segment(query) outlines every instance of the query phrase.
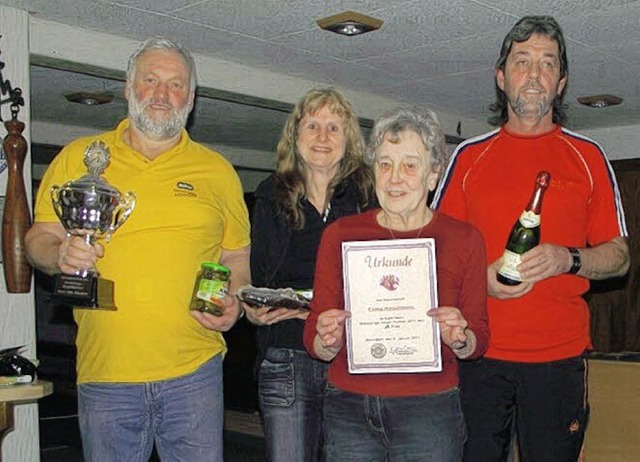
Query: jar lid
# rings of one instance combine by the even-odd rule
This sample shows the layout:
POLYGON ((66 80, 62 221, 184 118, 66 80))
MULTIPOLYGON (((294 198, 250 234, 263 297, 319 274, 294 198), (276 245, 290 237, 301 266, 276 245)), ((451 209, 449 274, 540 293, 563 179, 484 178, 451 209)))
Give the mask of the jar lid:
POLYGON ((214 262, 203 262, 200 266, 204 269, 210 269, 217 272, 222 272, 228 274, 230 274, 230 269, 225 266, 221 264, 214 262))

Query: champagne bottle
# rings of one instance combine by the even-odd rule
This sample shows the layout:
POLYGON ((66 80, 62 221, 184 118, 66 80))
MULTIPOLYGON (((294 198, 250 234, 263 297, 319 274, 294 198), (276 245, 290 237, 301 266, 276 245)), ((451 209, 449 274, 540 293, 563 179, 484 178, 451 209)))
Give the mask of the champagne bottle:
POLYGON ((550 174, 544 171, 540 171, 537 176, 534 190, 526 208, 512 227, 503 256, 502 265, 497 273, 497 280, 502 284, 514 286, 522 282, 520 275, 516 268, 520 263, 522 254, 539 244, 540 238, 540 216, 543 196, 550 182, 550 174))

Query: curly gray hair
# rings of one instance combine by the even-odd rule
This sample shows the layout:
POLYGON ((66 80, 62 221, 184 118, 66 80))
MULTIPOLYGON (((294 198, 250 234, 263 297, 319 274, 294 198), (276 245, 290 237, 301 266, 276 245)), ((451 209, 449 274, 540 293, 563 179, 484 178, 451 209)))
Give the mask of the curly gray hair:
POLYGON ((445 137, 439 120, 435 112, 425 108, 411 107, 399 107, 389 112, 377 119, 372 130, 366 154, 366 161, 370 166, 375 162, 377 152, 387 136, 391 135, 393 140, 401 131, 410 130, 419 135, 426 149, 430 152, 431 168, 435 170, 446 165, 449 155, 445 141, 445 137))

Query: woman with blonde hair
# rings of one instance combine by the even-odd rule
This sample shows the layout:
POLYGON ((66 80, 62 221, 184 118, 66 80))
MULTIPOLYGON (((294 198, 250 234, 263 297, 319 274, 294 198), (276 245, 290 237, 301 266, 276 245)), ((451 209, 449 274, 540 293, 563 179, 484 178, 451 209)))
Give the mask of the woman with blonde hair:
MULTIPOLYGON (((359 213, 368 205, 373 196, 372 178, 363 161, 364 141, 351 102, 335 87, 310 90, 295 106, 286 123, 277 150, 277 171, 259 185, 255 193, 255 203, 252 216, 251 249, 252 285, 262 287, 307 290, 312 289, 317 250, 322 233, 326 226, 340 217, 359 213)), ((322 399, 326 382, 326 363, 310 358, 305 350, 302 338, 307 312, 280 307, 247 308, 247 318, 257 326, 259 365, 258 379, 259 403, 263 420, 268 460, 282 462, 319 461, 322 429, 322 399)))

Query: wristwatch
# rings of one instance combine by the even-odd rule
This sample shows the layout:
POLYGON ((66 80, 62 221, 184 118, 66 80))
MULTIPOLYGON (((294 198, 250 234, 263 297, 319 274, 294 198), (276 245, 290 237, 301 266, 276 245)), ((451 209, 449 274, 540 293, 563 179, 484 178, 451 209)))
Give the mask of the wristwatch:
POLYGON ((573 247, 567 247, 572 257, 572 265, 568 272, 568 274, 574 274, 578 273, 581 268, 582 264, 581 256, 579 251, 577 248, 573 247))

